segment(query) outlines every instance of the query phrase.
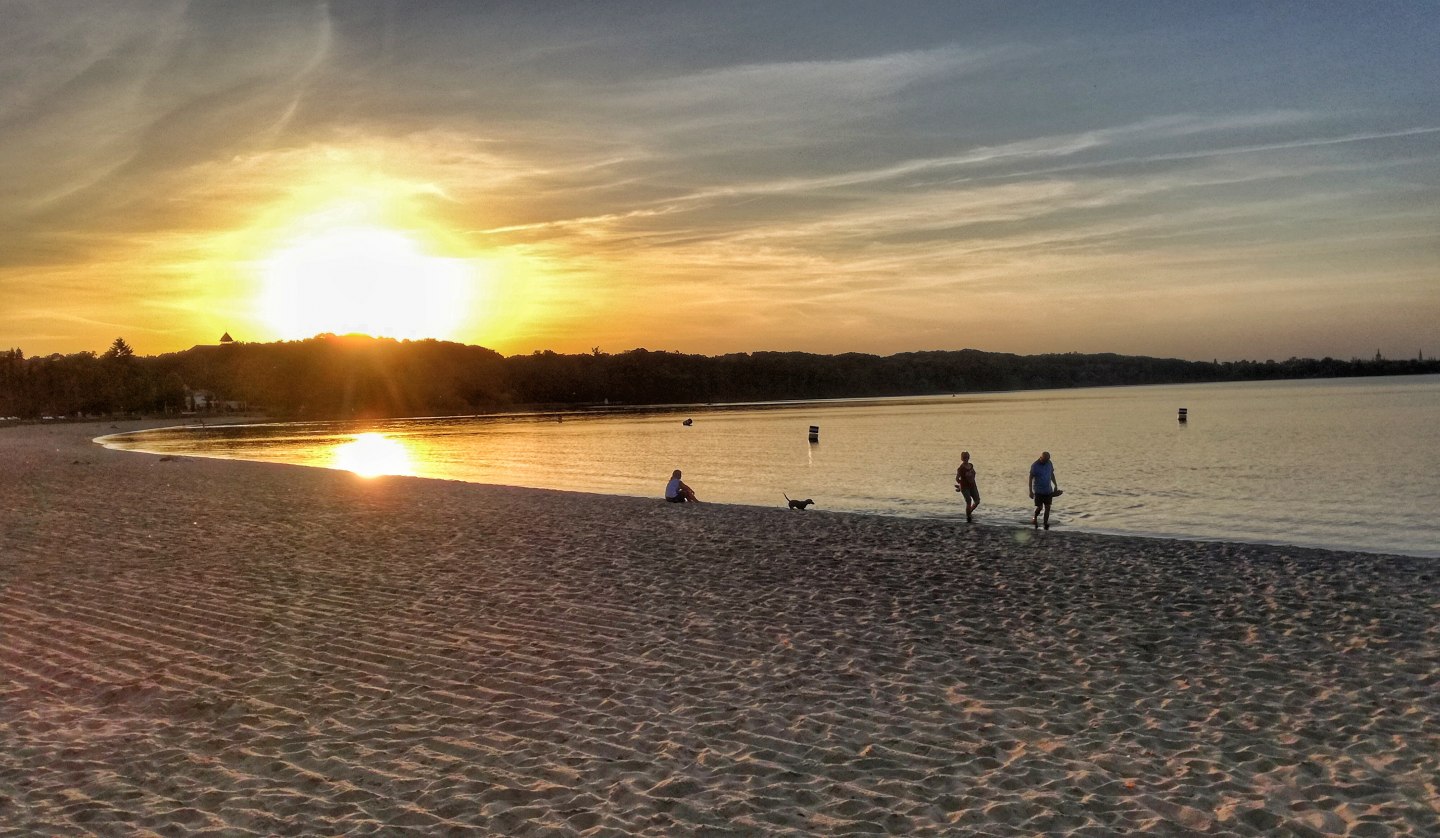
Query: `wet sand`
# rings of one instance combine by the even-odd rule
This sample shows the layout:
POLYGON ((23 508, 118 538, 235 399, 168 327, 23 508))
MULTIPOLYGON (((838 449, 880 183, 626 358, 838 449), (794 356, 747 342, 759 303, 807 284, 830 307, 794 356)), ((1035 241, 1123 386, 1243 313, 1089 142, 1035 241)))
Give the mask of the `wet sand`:
POLYGON ((1440 835, 1440 562, 1276 547, 1148 540, 840 514, 703 505, 398 478, 367 480, 332 470, 107 451, 89 442, 109 425, 0 428, 0 835, 278 835, 457 834, 634 835, 1440 835))

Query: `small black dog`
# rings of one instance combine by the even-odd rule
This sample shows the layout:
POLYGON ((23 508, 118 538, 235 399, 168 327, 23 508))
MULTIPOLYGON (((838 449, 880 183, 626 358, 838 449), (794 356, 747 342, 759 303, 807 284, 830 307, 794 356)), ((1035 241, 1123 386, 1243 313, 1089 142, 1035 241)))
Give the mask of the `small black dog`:
POLYGON ((813 499, 798 500, 792 499, 785 495, 787 501, 790 509, 805 510, 808 505, 812 505, 814 503, 813 499))

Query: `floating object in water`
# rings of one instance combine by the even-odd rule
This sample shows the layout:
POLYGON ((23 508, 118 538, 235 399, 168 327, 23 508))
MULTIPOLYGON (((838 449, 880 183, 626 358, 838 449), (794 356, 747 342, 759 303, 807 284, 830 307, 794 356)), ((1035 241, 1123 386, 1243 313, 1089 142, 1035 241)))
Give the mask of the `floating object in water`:
POLYGON ((1188 419, 1188 413, 1187 408, 1181 407, 1178 411, 1178 421, 1181 423, 1186 423, 1188 419))
POLYGON ((811 425, 809 428, 808 438, 811 443, 818 443, 819 429, 819 425, 811 425))
POLYGON ((687 417, 681 424, 687 427, 693 425, 693 419, 687 417))

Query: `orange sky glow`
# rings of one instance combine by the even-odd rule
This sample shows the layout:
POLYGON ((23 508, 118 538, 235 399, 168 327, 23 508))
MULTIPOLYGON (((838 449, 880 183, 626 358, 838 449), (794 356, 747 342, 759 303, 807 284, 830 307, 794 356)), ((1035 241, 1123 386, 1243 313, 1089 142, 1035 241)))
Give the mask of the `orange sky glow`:
POLYGON ((1227 12, 1184 4, 1139 4, 1122 16, 1085 3, 1024 9, 943 3, 832 7, 830 16, 799 3, 736 9, 646 4, 291 4, 75 3, 14 2, 0 49, 0 344, 32 355, 102 349, 120 335, 144 355, 179 350, 230 335, 263 342, 348 332, 463 341, 509 353, 647 348, 711 354, 760 350, 891 352, 965 348, 1017 352, 1112 352, 1204 359, 1435 354, 1440 303, 1440 18, 1414 2, 1376 10, 1308 7, 1304 18, 1265 6, 1227 12))

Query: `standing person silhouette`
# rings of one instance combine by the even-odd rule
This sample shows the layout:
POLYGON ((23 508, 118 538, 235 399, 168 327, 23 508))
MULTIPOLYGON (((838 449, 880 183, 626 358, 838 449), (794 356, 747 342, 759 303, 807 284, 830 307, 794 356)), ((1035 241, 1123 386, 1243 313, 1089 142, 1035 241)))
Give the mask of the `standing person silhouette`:
POLYGON ((961 493, 966 503, 966 522, 973 521, 972 512, 980 505, 980 495, 976 478, 976 469, 970 461, 970 453, 966 451, 961 454, 962 464, 957 468, 956 477, 956 491, 961 493))
POLYGON ((1048 530, 1051 505, 1054 496, 1060 493, 1050 452, 1044 451, 1032 465, 1029 472, 1028 485, 1029 494, 1035 503, 1035 513, 1032 519, 1032 526, 1040 527, 1040 515, 1043 507, 1043 527, 1048 530))

